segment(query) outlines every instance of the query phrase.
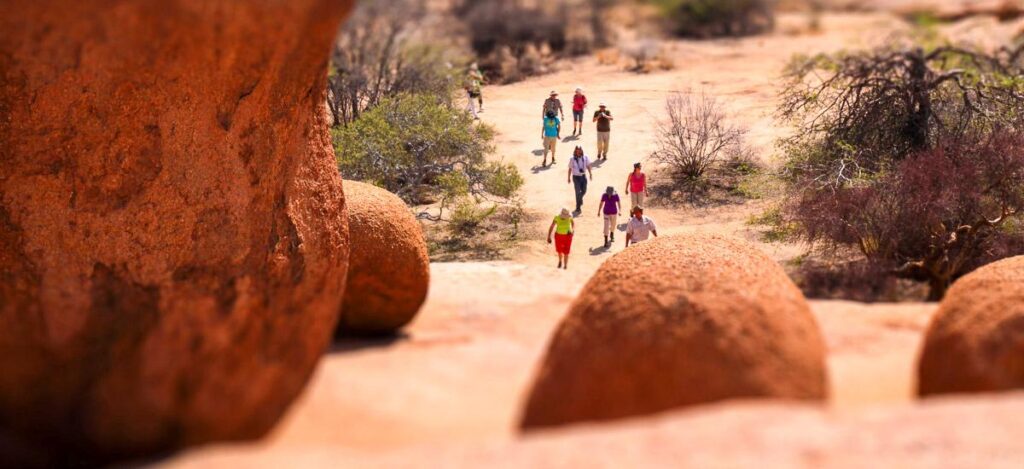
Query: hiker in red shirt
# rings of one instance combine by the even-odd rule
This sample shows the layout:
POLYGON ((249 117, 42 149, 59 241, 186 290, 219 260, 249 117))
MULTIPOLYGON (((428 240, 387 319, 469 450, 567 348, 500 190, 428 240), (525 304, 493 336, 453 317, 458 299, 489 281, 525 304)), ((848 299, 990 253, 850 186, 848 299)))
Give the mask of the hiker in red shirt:
POLYGON ((574 131, 573 136, 582 135, 583 121, 584 112, 588 102, 586 97, 583 93, 582 88, 576 88, 573 100, 574 131))
POLYGON ((647 176, 642 170, 641 162, 634 163, 634 170, 627 178, 626 191, 630 196, 630 203, 633 208, 644 205, 646 198, 649 194, 647 176))

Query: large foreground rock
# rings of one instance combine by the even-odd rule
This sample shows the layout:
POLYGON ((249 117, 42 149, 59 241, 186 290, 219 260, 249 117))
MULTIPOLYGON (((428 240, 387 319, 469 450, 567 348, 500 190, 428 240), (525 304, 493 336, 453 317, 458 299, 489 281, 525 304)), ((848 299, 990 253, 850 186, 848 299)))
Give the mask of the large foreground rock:
POLYGON ((426 299, 429 285, 429 257, 422 229, 406 204, 397 196, 373 185, 352 181, 345 181, 345 191, 349 214, 348 218, 352 241, 348 280, 339 327, 340 334, 379 334, 392 332, 404 326, 413 319, 426 299))
POLYGON ((616 419, 731 398, 772 397, 795 399, 822 399, 826 397, 825 349, 820 333, 803 295, 775 262, 748 244, 720 236, 690 235, 662 238, 630 248, 605 262, 584 288, 554 336, 526 406, 522 426, 526 428, 557 425, 583 421, 616 419))
POLYGON ((266 432, 301 390, 335 328, 347 268, 348 242, 344 201, 321 108, 329 47, 349 1, 333 0, 30 1, 14 0, 0 3, 0 375, 0 456, 42 463, 55 454, 81 463, 144 454, 214 440, 258 437, 266 432), (46 451, 32 454, 31 445, 38 444, 46 451))
POLYGON ((918 368, 918 391, 921 396, 950 393, 989 392, 1024 389, 1024 257, 1016 257, 988 265, 966 276, 955 283, 940 306, 928 330, 918 368))

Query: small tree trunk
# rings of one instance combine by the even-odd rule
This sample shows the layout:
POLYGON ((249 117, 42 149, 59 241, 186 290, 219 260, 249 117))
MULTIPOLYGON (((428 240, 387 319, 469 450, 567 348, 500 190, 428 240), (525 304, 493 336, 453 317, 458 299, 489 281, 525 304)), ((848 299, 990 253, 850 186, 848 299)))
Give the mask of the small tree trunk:
POLYGON ((934 276, 929 279, 929 286, 930 288, 927 301, 932 302, 939 302, 944 298, 952 282, 948 276, 934 276))
POLYGON ((907 56, 911 62, 910 75, 910 91, 912 98, 906 132, 912 149, 921 150, 928 148, 929 140, 929 131, 928 126, 932 111, 930 92, 927 81, 928 67, 922 50, 918 49, 907 56))

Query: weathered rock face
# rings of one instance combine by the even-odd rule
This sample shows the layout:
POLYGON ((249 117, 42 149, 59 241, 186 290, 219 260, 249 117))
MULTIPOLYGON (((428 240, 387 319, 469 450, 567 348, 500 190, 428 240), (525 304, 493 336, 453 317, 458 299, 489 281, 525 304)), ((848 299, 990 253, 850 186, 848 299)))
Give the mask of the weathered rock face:
POLYGON ((524 428, 559 425, 583 421, 616 419, 731 398, 770 397, 813 400, 826 398, 825 350, 820 332, 803 296, 778 265, 752 246, 720 236, 691 235, 661 238, 632 247, 605 262, 584 288, 555 334, 528 400, 522 422, 524 428))
POLYGON ((0 445, 41 443, 48 453, 98 460, 138 455, 212 440, 256 437, 265 433, 303 387, 335 326, 347 269, 348 241, 344 200, 321 108, 329 46, 350 1, 332 0, 29 1, 13 0, 0 5, 0 284, 0 445))
POLYGON ((918 391, 921 396, 951 393, 992 392, 1024 388, 1024 257, 1016 257, 988 265, 958 280, 949 291, 929 327, 918 366, 918 391))
POLYGON ((338 331, 341 334, 377 334, 393 332, 411 321, 426 299, 429 283, 429 256, 421 227, 406 205, 400 198, 385 190, 371 185, 352 181, 344 181, 351 242, 351 253, 348 279, 338 331))

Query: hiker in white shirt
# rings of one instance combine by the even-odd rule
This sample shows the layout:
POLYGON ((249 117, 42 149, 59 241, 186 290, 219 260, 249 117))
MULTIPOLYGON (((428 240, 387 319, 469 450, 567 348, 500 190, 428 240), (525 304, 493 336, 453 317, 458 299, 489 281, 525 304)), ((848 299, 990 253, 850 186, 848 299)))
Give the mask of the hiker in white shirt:
POLYGON ((628 247, 632 244, 648 240, 651 234, 658 236, 655 224, 653 220, 645 216, 643 207, 639 206, 633 208, 633 215, 630 219, 627 225, 625 246, 628 247))
POLYGON ((583 148, 578 145, 574 151, 574 156, 570 160, 567 182, 574 184, 576 200, 576 209, 574 213, 578 216, 582 211, 583 199, 587 189, 588 182, 587 173, 593 180, 592 167, 589 157, 584 154, 583 148))

